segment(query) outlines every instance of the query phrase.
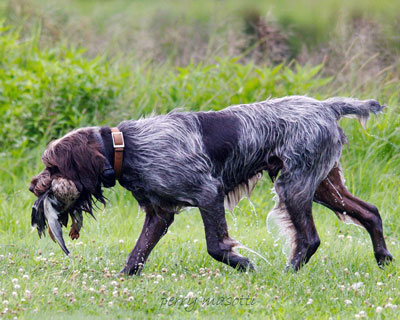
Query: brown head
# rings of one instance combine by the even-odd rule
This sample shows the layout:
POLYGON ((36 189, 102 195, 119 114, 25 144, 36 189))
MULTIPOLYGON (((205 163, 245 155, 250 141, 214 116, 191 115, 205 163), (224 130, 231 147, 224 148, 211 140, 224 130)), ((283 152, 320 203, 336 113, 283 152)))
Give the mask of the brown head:
POLYGON ((101 147, 96 137, 96 132, 99 128, 83 128, 71 132, 61 138, 50 143, 43 154, 42 159, 45 166, 41 173, 33 178, 30 185, 29 190, 39 197, 46 191, 51 188, 53 180, 61 178, 71 181, 76 187, 80 194, 79 198, 73 208, 91 213, 92 209, 92 196, 104 204, 104 198, 102 194, 100 177, 105 165, 105 158, 101 151, 101 147))

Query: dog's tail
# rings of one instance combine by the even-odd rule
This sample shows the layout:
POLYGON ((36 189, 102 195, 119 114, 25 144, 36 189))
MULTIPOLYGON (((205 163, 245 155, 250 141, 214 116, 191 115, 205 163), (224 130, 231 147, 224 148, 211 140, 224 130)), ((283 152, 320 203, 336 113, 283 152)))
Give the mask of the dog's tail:
POLYGON ((377 114, 382 113, 382 110, 387 106, 381 105, 375 100, 360 100, 351 98, 347 98, 335 97, 322 102, 333 109, 337 114, 337 119, 340 119, 342 117, 357 117, 357 118, 364 129, 365 129, 365 124, 369 117, 370 113, 377 114))

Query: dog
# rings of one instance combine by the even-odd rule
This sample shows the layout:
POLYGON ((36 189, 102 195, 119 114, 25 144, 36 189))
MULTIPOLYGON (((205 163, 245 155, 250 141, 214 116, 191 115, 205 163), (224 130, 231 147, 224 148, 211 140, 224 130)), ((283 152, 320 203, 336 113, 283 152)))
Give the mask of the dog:
MULTIPOLYGON (((290 96, 256 103, 231 106, 220 111, 198 112, 173 112, 163 115, 121 122, 113 131, 108 127, 94 127, 78 129, 49 144, 42 157, 45 169, 31 181, 30 190, 39 197, 52 188, 52 181, 60 178, 71 182, 79 192, 79 198, 70 206, 69 211, 92 213, 93 204, 95 200, 105 203, 101 187, 112 187, 116 180, 134 196, 146 214, 142 232, 121 273, 132 275, 140 273, 151 251, 173 222, 175 214, 185 207, 198 207, 204 224, 207 250, 213 258, 241 271, 255 269, 249 259, 238 254, 233 250, 240 244, 229 236, 224 210, 234 208, 243 196, 249 196, 263 172, 267 172, 274 185, 277 196, 276 205, 270 214, 280 219, 280 226, 287 231, 291 246, 288 268, 296 270, 309 261, 320 245, 320 240, 312 216, 312 201, 317 202, 332 210, 343 222, 351 222, 364 227, 370 235, 376 260, 380 267, 392 260, 392 256, 386 247, 380 214, 375 206, 353 196, 346 188, 339 162, 343 145, 348 142, 337 122, 342 116, 355 117, 364 125, 370 114, 380 114, 384 107, 375 100, 360 100, 349 98, 332 98, 322 101, 303 96, 290 96), (124 140, 116 144, 114 134, 124 140)), ((71 230, 76 239, 76 230, 71 230)))

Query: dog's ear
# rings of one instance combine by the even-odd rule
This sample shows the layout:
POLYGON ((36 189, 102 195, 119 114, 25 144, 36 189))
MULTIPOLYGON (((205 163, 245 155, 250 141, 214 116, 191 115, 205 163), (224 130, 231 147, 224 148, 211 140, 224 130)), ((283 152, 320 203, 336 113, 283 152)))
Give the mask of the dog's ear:
POLYGON ((99 186, 100 176, 104 169, 105 163, 105 158, 100 150, 100 146, 95 138, 93 129, 82 129, 73 132, 62 138, 51 143, 42 156, 42 160, 47 167, 53 167, 64 177, 73 181, 76 185, 79 191, 85 190, 91 194, 95 194, 98 190, 99 186))

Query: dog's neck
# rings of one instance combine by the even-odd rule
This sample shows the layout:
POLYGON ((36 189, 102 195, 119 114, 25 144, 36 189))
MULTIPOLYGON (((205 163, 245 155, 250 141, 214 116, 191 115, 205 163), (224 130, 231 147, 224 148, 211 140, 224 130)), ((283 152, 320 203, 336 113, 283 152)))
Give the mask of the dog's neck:
POLYGON ((108 127, 101 127, 95 135, 101 147, 101 151, 104 156, 106 161, 104 170, 101 177, 102 182, 105 187, 112 187, 116 184, 116 179, 114 169, 114 150, 111 132, 111 129, 108 127))

